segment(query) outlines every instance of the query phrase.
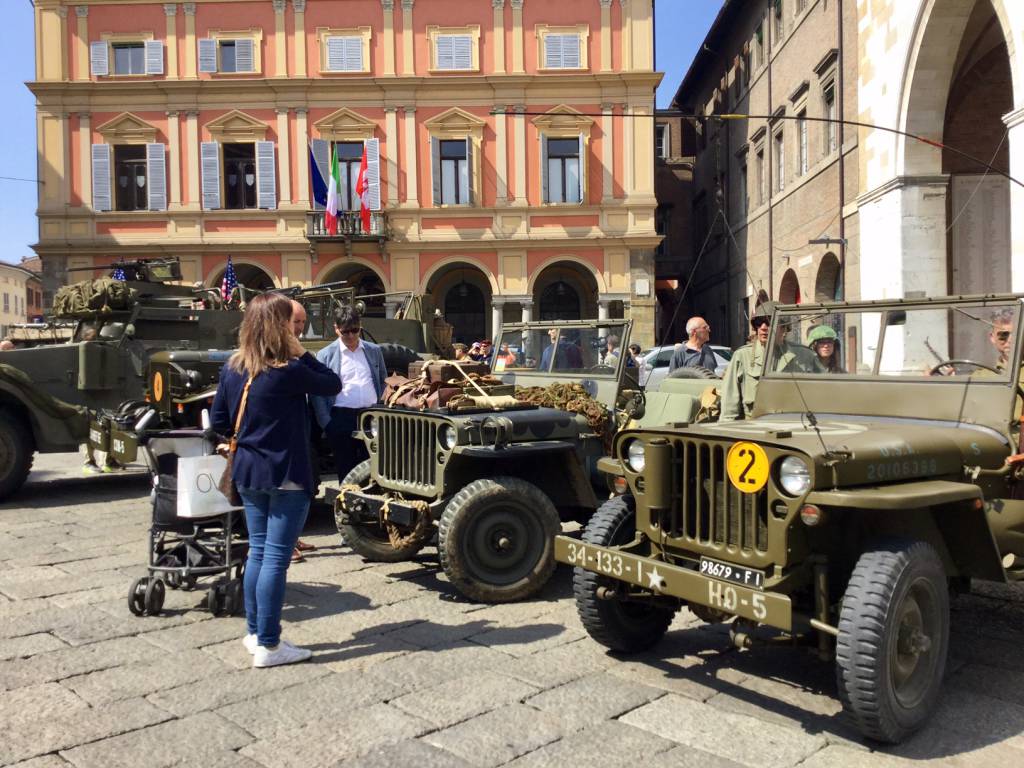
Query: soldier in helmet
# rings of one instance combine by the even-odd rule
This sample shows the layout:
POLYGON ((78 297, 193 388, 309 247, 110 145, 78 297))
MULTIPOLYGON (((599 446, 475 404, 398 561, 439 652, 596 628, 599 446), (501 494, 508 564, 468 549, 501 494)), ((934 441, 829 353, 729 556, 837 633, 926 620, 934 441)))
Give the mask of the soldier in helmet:
POLYGON ((832 327, 823 324, 812 328, 808 335, 808 346, 816 353, 818 362, 823 368, 825 373, 844 373, 841 363, 838 335, 832 327))

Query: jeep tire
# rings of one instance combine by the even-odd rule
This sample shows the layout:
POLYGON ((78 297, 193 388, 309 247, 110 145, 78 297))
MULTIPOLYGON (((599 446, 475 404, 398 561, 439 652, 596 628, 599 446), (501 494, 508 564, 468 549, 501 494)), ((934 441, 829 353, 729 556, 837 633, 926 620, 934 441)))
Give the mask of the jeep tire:
MULTIPOLYGON (((584 627, 594 640, 612 650, 630 653, 644 650, 654 645, 664 636, 676 613, 676 608, 651 602, 628 601, 620 598, 600 599, 597 591, 602 587, 613 589, 621 583, 577 567, 574 571, 573 589, 578 611, 584 627)), ((627 543, 633 539, 635 532, 635 504, 631 496, 613 498, 604 502, 591 518, 582 535, 583 542, 600 546, 611 546, 627 543)))
POLYGON ((406 346, 391 342, 380 343, 380 347, 386 370, 389 375, 396 374, 407 377, 410 364, 420 359, 418 353, 406 346))
MULTIPOLYGON (((355 523, 342 523, 342 513, 339 509, 336 514, 336 523, 338 531, 346 545, 365 559, 374 562, 401 562, 411 559, 425 546, 430 536, 411 542, 403 547, 396 547, 392 545, 386 528, 379 524, 355 523)), ((379 493, 380 489, 371 480, 370 460, 365 460, 353 468, 344 479, 342 484, 353 484, 372 493, 379 493)))
POLYGON ((4 499, 16 492, 25 482, 31 469, 34 456, 34 442, 29 430, 17 415, 5 410, 0 410, 0 500, 4 499))
POLYGON ((537 592, 550 578, 555 570, 553 539, 561 530, 559 515, 552 502, 542 490, 527 481, 511 477, 476 480, 464 487, 449 501, 440 520, 438 542, 440 563, 452 585, 467 597, 481 602, 502 603, 523 599, 537 592))
POLYGON ((836 653, 838 690, 844 707, 862 734, 879 742, 898 743, 922 726, 928 719, 936 703, 944 673, 949 641, 949 600, 946 574, 938 553, 930 544, 921 541, 891 540, 861 554, 847 586, 840 612, 836 653))
POLYGON ((713 371, 701 366, 690 366, 677 368, 669 372, 666 378, 679 379, 701 379, 716 380, 720 378, 713 371))

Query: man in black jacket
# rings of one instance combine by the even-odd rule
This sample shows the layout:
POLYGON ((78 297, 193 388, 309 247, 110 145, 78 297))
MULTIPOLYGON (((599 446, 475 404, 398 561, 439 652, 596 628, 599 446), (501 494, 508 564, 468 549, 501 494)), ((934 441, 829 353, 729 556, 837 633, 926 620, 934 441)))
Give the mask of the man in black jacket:
POLYGON ((717 366, 716 358, 709 344, 710 336, 710 327, 702 317, 692 317, 687 321, 686 330, 689 339, 674 351, 670 364, 670 371, 683 367, 702 367, 713 372, 717 366))

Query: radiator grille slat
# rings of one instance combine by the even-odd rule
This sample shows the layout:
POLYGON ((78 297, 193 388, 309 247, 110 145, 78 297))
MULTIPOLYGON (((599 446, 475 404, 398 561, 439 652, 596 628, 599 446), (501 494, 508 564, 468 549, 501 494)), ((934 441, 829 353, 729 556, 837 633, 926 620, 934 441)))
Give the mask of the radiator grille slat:
POLYGON ((409 414, 393 412, 378 414, 379 453, 378 464, 381 480, 392 486, 419 493, 432 493, 436 480, 435 450, 439 425, 438 421, 409 414))

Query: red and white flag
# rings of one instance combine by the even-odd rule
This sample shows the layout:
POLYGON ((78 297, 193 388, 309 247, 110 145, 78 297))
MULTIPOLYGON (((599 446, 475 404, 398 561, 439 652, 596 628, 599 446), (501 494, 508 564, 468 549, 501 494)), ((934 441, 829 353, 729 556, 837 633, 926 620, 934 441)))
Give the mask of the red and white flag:
POLYGON ((370 184, 367 178, 367 170, 368 166, 367 155, 367 150, 364 143, 362 158, 356 185, 356 192, 360 200, 360 211, 363 233, 370 234, 371 218, 371 213, 369 201, 370 184))

